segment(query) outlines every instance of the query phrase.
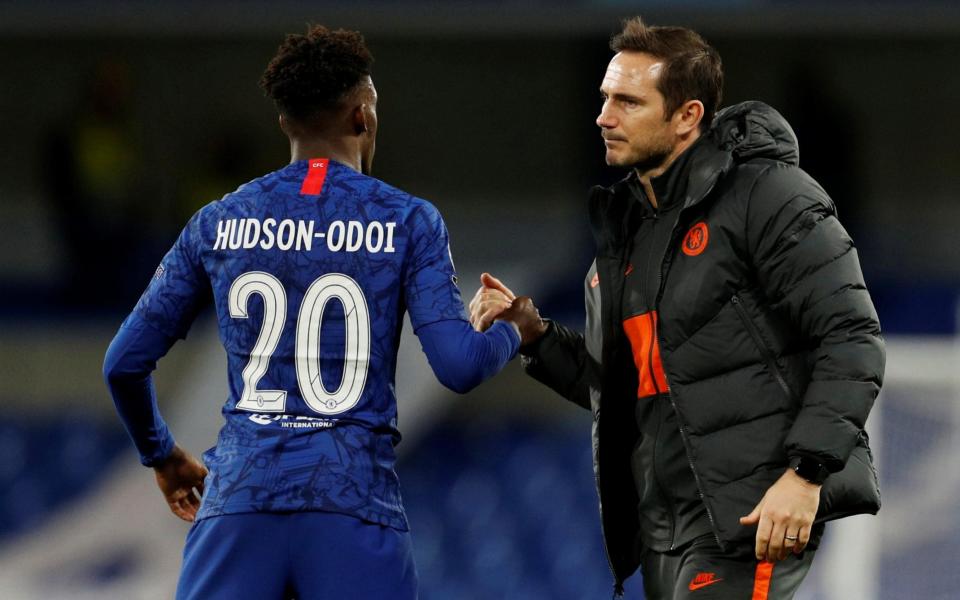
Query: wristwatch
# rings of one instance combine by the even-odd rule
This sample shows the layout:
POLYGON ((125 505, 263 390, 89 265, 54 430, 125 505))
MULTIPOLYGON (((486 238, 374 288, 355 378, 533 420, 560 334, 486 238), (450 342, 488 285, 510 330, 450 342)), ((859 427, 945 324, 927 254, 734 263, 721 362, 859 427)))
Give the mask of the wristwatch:
POLYGON ((813 457, 807 456, 796 456, 791 459, 789 464, 791 469, 800 477, 810 483, 818 485, 822 485, 830 473, 826 466, 813 457))

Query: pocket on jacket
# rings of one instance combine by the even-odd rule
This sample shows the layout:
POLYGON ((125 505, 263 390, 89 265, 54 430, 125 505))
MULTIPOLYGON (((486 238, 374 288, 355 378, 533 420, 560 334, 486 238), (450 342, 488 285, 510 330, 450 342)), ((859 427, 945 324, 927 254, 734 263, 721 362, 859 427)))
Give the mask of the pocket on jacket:
POLYGON ((759 328, 749 314, 742 299, 738 294, 733 294, 730 301, 745 328, 754 342, 757 350, 769 369, 770 373, 786 396, 795 401, 798 397, 791 388, 782 370, 777 362, 777 357, 773 350, 764 340, 759 328))

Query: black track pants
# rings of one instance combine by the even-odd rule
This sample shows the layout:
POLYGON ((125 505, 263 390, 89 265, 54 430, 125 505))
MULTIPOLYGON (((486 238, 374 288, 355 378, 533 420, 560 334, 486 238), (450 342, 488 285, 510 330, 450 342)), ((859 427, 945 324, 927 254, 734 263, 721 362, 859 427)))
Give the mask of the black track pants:
POLYGON ((711 534, 698 538, 689 544, 675 551, 664 553, 646 551, 640 561, 646 600, 791 600, 810 568, 815 551, 806 551, 800 556, 790 555, 786 560, 774 563, 759 562, 752 556, 733 556, 721 552, 711 534))

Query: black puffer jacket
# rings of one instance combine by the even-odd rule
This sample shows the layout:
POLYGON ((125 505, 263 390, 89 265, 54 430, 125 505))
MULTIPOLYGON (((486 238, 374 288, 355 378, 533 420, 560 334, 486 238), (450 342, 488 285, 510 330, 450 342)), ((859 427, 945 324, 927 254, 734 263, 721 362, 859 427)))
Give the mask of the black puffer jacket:
MULTIPOLYGON (((863 427, 882 382, 885 357, 878 319, 866 289, 853 243, 838 221, 834 204, 821 187, 798 167, 798 143, 789 125, 776 111, 760 102, 747 102, 719 112, 710 131, 652 183, 659 199, 679 193, 685 202, 668 249, 661 261, 658 338, 663 366, 689 460, 719 544, 728 552, 752 546, 755 529, 738 524, 783 473, 791 456, 813 455, 832 471, 822 489, 818 522, 879 510, 878 483, 863 427)), ((593 188, 589 211, 597 245, 597 258, 586 279, 586 336, 552 322, 547 334, 523 353, 526 372, 572 401, 593 411, 594 460, 605 543, 618 589, 638 565, 636 495, 628 458, 637 434, 633 417, 637 375, 619 318, 625 268, 635 216, 625 180, 609 188, 593 188)))

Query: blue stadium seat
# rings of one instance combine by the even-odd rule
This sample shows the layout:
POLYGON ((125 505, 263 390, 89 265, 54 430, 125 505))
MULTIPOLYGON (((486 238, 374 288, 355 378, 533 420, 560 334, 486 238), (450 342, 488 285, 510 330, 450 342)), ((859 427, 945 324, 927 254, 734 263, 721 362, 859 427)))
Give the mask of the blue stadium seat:
MULTIPOLYGON (((601 543, 588 426, 578 423, 560 425, 539 423, 502 425, 450 422, 439 425, 405 458, 399 469, 413 534, 421 585, 421 597, 425 600, 461 599, 466 600, 577 600, 612 597, 612 580, 601 543)), ((628 598, 643 598, 640 579, 636 576, 628 583, 628 598)))
POLYGON ((119 424, 106 424, 80 414, 57 414, 59 415, 8 420, 0 425, 0 539, 35 527, 54 511, 97 485, 102 475, 109 472, 109 463, 123 451, 129 451, 129 443, 119 424))

